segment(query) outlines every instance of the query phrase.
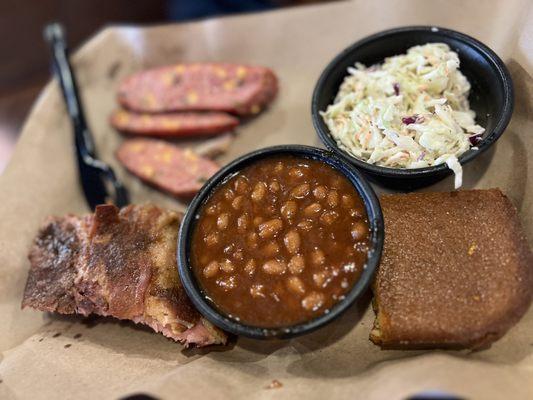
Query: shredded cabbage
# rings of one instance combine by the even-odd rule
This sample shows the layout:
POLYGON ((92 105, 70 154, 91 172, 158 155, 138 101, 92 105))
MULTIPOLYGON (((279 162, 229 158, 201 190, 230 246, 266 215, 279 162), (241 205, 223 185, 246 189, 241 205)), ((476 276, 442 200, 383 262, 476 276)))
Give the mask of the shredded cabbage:
POLYGON ((392 168, 421 168, 445 163, 456 173, 455 189, 462 185, 462 168, 457 158, 480 140, 485 129, 475 123, 475 113, 469 108, 468 95, 471 85, 460 71, 458 55, 444 43, 433 43, 410 48, 407 53, 385 59, 384 64, 367 67, 359 63, 348 69, 349 75, 345 78, 333 103, 321 114, 331 133, 341 149, 358 158, 369 163, 392 168))

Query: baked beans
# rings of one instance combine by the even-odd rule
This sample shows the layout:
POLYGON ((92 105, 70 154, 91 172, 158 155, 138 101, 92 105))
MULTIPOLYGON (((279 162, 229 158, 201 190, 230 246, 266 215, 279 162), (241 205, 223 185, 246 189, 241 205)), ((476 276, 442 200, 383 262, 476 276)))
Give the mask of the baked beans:
POLYGON ((341 174, 322 162, 294 156, 265 158, 247 167, 217 188, 200 210, 193 234, 191 252, 191 264, 202 289, 220 310, 233 318, 254 326, 267 327, 289 326, 321 315, 343 298, 359 277, 366 261, 370 234, 363 202, 349 181, 341 174))

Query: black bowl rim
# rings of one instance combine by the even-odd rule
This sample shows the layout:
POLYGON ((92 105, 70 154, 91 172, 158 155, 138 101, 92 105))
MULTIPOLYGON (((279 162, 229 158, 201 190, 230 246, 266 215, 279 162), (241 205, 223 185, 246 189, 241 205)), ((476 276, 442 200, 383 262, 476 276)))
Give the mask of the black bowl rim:
POLYGON ((379 201, 373 189, 360 172, 350 164, 328 151, 314 147, 294 144, 296 145, 283 145, 264 148, 248 153, 236 159, 224 167, 209 179, 192 201, 187 210, 180 228, 178 239, 177 256, 178 270, 185 290, 194 305, 205 318, 215 325, 228 332, 257 339, 280 338, 287 338, 297 336, 311 332, 330 322, 341 314, 364 293, 370 284, 381 257, 384 238, 384 221, 379 201), (368 258, 361 276, 343 300, 336 304, 329 312, 309 321, 287 327, 275 328, 265 328, 246 325, 229 318, 219 311, 207 300, 198 287, 187 256, 187 247, 190 243, 190 237, 197 212, 217 187, 244 167, 260 159, 283 154, 305 157, 324 162, 343 174, 353 185, 363 200, 371 230, 371 247, 368 253, 368 258))
POLYGON ((398 169, 370 164, 360 160, 340 149, 327 128, 323 129, 319 112, 318 105, 323 86, 334 68, 347 56, 358 49, 362 45, 401 33, 410 32, 425 32, 430 31, 434 34, 455 39, 463 42, 487 60, 497 72, 504 92, 504 103, 499 120, 491 132, 487 132, 481 142, 476 145, 479 150, 469 150, 459 157, 460 164, 464 165, 485 151, 502 135, 510 121, 514 106, 514 90, 511 76, 504 63, 496 53, 483 43, 472 37, 460 32, 437 26, 416 25, 394 28, 369 35, 347 47, 330 61, 321 74, 315 86, 312 97, 311 109, 313 125, 320 139, 327 148, 356 166, 374 175, 391 178, 421 178, 440 173, 451 172, 445 163, 434 166, 412 169, 398 169))

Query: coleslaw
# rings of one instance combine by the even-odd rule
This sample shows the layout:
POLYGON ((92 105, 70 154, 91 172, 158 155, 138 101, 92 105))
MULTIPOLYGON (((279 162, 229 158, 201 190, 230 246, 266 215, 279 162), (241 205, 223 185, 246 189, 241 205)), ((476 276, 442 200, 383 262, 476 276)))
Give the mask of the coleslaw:
POLYGON ((459 69, 460 62, 457 54, 444 43, 432 43, 410 48, 407 53, 385 59, 384 64, 367 67, 360 63, 348 68, 349 75, 345 78, 333 103, 321 114, 331 133, 341 149, 368 163, 393 168, 421 168, 445 163, 455 173, 455 189, 462 185, 462 167, 457 158, 480 141, 485 129, 475 123, 475 113, 470 109, 468 98, 471 85, 459 69))

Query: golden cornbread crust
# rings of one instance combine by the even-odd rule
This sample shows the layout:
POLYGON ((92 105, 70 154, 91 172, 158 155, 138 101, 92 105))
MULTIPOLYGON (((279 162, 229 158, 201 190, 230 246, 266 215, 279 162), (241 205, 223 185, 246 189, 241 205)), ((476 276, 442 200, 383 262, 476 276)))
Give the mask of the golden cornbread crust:
POLYGON ((381 204, 385 219, 385 244, 380 266, 373 285, 376 319, 369 340, 384 348, 406 349, 429 348, 484 348, 501 337, 524 315, 531 301, 533 284, 532 256, 515 208, 507 197, 498 189, 461 191, 445 193, 417 193, 381 196, 381 204))

